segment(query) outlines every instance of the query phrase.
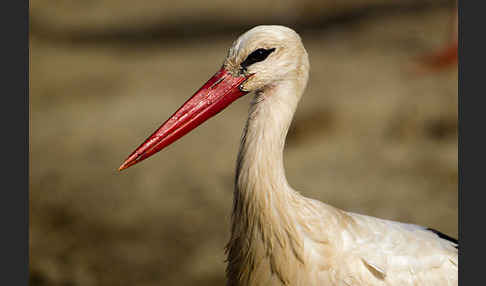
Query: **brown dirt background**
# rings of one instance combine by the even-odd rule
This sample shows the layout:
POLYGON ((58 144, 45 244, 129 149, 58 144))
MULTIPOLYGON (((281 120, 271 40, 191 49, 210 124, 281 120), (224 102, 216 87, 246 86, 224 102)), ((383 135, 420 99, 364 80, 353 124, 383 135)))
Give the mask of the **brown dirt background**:
POLYGON ((414 68, 418 57, 439 48, 449 37, 453 3, 446 1, 296 1, 277 2, 243 1, 215 1, 211 5, 193 1, 147 1, 142 5, 132 1, 76 1, 32 0, 31 4, 30 167, 30 253, 31 285, 224 285, 224 246, 229 236, 233 173, 240 135, 246 118, 250 96, 239 100, 219 115, 154 157, 121 173, 116 171, 123 159, 218 69, 231 42, 250 27, 259 24, 279 23, 291 26, 300 33, 310 56, 311 66, 310 81, 288 136, 285 158, 288 179, 292 186, 303 194, 349 211, 436 228, 453 236, 458 235, 457 150, 457 69, 453 67, 437 73, 416 74, 414 68))

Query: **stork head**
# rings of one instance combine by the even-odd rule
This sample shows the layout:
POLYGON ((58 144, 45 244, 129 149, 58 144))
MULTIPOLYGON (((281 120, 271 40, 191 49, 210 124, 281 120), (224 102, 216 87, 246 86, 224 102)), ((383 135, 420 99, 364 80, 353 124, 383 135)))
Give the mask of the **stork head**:
POLYGON ((122 170, 143 160, 158 152, 222 110, 238 98, 248 93, 263 90, 282 81, 291 81, 305 85, 307 81, 309 64, 307 54, 298 34, 291 29, 283 26, 257 26, 240 36, 233 44, 228 53, 220 70, 210 79, 128 157, 118 170, 122 170))
POLYGON ((307 54, 300 37, 295 31, 287 27, 275 25, 270 26, 262 25, 253 28, 240 36, 232 45, 224 62, 223 67, 233 75, 251 76, 239 87, 243 90, 250 92, 264 89, 280 81, 295 79, 304 83, 307 82, 309 63, 307 54))

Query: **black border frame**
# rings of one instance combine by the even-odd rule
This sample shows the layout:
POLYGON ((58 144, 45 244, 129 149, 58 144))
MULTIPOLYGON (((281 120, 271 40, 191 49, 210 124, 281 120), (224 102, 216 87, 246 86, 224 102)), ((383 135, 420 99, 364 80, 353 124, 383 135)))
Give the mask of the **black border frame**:
POLYGON ((3 136, 2 145, 2 166, 4 170, 2 174, 2 198, 0 206, 0 219, 3 229, 1 233, 2 245, 1 250, 3 263, 1 285, 28 285, 29 279, 29 133, 29 14, 29 1, 25 0, 5 2, 2 11, 2 34, 6 36, 2 42, 3 53, 2 60, 3 75, 2 80, 3 97, 2 99, 3 109, 1 113, 3 126, 2 130, 3 136))
POLYGON ((483 137, 484 107, 480 102, 484 93, 484 69, 486 45, 482 40, 484 33, 484 10, 480 5, 483 1, 458 0, 458 116, 458 184, 459 206, 459 285, 478 285, 484 283, 482 275, 483 258, 484 238, 479 232, 483 230, 484 226, 482 220, 484 216, 484 201, 481 197, 484 187, 484 172, 482 166, 486 158, 484 148, 486 141, 483 137), (470 44, 466 45, 464 40, 469 36, 470 44))

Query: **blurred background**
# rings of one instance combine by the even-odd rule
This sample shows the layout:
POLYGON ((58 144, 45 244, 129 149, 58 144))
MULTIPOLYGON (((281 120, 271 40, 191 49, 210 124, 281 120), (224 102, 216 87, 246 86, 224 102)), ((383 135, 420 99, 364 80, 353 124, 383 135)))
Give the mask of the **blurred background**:
POLYGON ((454 26, 455 2, 439 0, 373 0, 201 1, 55 0, 31 0, 30 70, 30 255, 31 285, 224 285, 224 247, 228 239, 235 163, 240 137, 246 118, 250 96, 239 100, 222 113, 152 158, 121 173, 116 170, 125 158, 219 68, 233 40, 251 27, 261 24, 283 24, 294 28, 301 36, 310 57, 311 73, 307 90, 299 106, 287 139, 285 162, 289 183, 303 194, 349 211, 431 227, 456 237, 458 233, 457 152, 457 64, 438 69, 426 67, 423 57, 437 52, 450 40, 454 26))

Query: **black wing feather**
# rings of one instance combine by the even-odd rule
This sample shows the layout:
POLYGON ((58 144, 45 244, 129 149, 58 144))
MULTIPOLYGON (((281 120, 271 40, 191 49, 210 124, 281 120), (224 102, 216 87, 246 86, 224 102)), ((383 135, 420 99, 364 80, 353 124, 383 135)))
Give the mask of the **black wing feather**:
POLYGON ((441 238, 452 242, 456 244, 455 248, 458 248, 459 241, 458 240, 447 235, 437 230, 430 228, 428 228, 426 229, 436 234, 441 238))

